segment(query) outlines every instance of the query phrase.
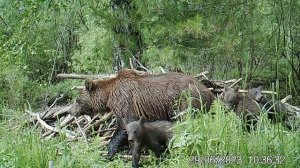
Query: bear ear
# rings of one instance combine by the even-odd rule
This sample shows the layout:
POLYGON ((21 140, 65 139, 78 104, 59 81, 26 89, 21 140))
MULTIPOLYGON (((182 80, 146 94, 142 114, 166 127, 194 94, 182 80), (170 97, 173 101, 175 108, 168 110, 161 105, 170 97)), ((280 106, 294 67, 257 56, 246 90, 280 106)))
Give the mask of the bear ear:
POLYGON ((257 88, 260 92, 262 90, 262 86, 258 86, 257 88))
POLYGON ((123 125, 126 127, 126 126, 128 123, 128 122, 127 118, 122 118, 123 125))
POLYGON ((246 85, 245 89, 247 90, 251 89, 251 84, 250 83, 246 85))
POLYGON ((145 119, 142 115, 139 120, 139 121, 142 125, 145 121, 145 119))
POLYGON ((226 85, 224 86, 225 92, 226 92, 230 90, 230 88, 226 85))
POLYGON ((86 90, 91 91, 95 90, 96 88, 96 84, 93 80, 89 78, 90 79, 86 79, 85 84, 85 86, 86 90))
POLYGON ((239 86, 235 86, 234 89, 235 92, 238 92, 239 90, 239 86))

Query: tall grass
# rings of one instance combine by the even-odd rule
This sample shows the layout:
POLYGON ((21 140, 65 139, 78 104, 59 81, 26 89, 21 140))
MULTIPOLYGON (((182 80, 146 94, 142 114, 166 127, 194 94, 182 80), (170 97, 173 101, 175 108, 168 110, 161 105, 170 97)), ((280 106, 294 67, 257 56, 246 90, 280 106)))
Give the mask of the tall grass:
MULTIPOLYGON (((234 113, 226 111, 217 100, 211 107, 210 113, 202 113, 201 111, 192 109, 188 110, 184 116, 184 121, 174 123, 174 136, 171 141, 168 154, 166 154, 164 159, 161 163, 159 167, 214 167, 218 166, 223 167, 290 167, 299 167, 300 163, 300 133, 286 130, 281 124, 273 124, 267 119, 266 115, 262 115, 259 120, 257 130, 252 132, 245 132, 243 128, 240 120, 234 113), (237 163, 232 157, 232 163, 226 164, 221 159, 217 165, 214 159, 210 160, 209 163, 202 164, 195 162, 200 159, 209 156, 217 156, 229 159, 229 156, 236 156, 241 158, 241 162, 237 163), (250 162, 250 157, 254 158, 256 156, 281 156, 282 164, 270 163, 262 164, 250 162)), ((95 137, 87 144, 83 141, 69 142, 62 136, 49 140, 42 139, 38 133, 41 130, 37 130, 31 125, 26 124, 26 119, 19 113, 18 115, 6 117, 0 122, 0 167, 34 167, 48 167, 48 161, 53 161, 54 167, 70 167, 74 168, 91 167, 131 167, 131 162, 120 158, 118 154, 113 162, 109 162, 102 156, 100 151, 106 151, 106 147, 100 145, 100 139, 95 137)), ((156 167, 155 162, 155 158, 152 154, 150 159, 141 159, 140 163, 144 167, 156 167)), ((4 114, 13 111, 4 110, 4 114)))
MULTIPOLYGON (((266 115, 262 115, 259 120, 257 130, 252 132, 246 132, 242 129, 242 125, 239 118, 234 113, 226 111, 221 104, 216 101, 213 105, 210 113, 205 114, 198 111, 193 111, 187 113, 186 120, 182 122, 177 122, 174 127, 174 136, 170 148, 171 154, 170 158, 165 160, 163 164, 166 167, 174 166, 189 167, 193 166, 198 167, 200 163, 195 163, 193 159, 199 159, 211 156, 218 156, 219 166, 240 167, 298 167, 300 164, 300 136, 299 132, 292 132, 288 131, 280 124, 273 125, 268 119, 266 115), (223 158, 228 159, 232 159, 232 163, 225 164, 223 158), (270 159, 268 163, 262 159, 265 158, 272 158, 273 164, 270 159), (191 117, 193 112, 198 114, 196 118, 191 117), (260 163, 256 162, 258 158, 261 158, 260 163), (236 160, 241 157, 241 161, 236 160), (228 156, 236 156, 231 158, 228 156)), ((218 161, 213 159, 202 164, 202 166, 209 167, 216 167, 218 161)))
POLYGON ((69 167, 71 168, 76 167, 80 168, 85 167, 106 167, 106 161, 104 158, 100 158, 100 152, 104 147, 100 145, 100 141, 99 138, 93 138, 88 145, 83 141, 69 142, 62 136, 49 140, 45 140, 40 137, 39 130, 35 129, 33 125, 28 125, 27 120, 21 113, 16 113, 7 109, 3 109, 4 113, 10 112, 11 115, 0 121, 0 168, 4 167, 11 168, 41 168, 48 167, 49 161, 53 162, 54 167, 61 167, 65 168, 69 167))

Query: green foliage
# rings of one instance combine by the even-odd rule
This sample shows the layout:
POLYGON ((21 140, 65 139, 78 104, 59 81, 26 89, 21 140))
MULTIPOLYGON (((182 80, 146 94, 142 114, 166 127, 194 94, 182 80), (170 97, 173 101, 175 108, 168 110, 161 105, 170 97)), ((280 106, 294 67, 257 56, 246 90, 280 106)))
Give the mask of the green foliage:
MULTIPOLYGON (((250 133, 244 132, 241 125, 240 121, 234 113, 230 112, 226 114, 221 104, 215 102, 211 110, 215 115, 201 113, 197 110, 189 112, 185 121, 175 123, 174 130, 175 134, 172 140, 170 148, 171 155, 170 158, 165 160, 163 164, 166 167, 174 166, 178 164, 184 167, 198 167, 197 163, 193 163, 192 158, 203 158, 206 156, 240 156, 242 160, 242 164, 230 164, 230 166, 237 167, 257 166, 262 167, 267 167, 272 164, 260 164, 250 163, 249 157, 254 156, 281 156, 285 157, 284 162, 281 166, 288 167, 295 167, 299 162, 299 141, 296 141, 300 135, 296 132, 287 132, 280 124, 276 125, 270 123, 266 118, 266 116, 262 116, 260 121, 258 124, 258 130, 250 133), (196 118, 191 117, 193 112, 198 114, 196 118)), ((205 164, 208 166, 212 166, 215 164, 205 164)))
POLYGON ((92 74, 112 72, 116 63, 120 60, 120 65, 129 66, 129 58, 135 57, 150 69, 157 69, 159 65, 167 69, 180 69, 187 73, 193 74, 208 70, 211 78, 218 79, 244 77, 246 83, 267 78, 272 83, 279 79, 281 85, 285 84, 289 94, 297 98, 299 92, 300 66, 298 37, 299 15, 298 8, 300 4, 296 1, 256 1, 246 2, 221 0, 223 1, 187 1, 183 0, 175 1, 148 0, 144 1, 116 1, 112 4, 110 0, 100 1, 84 1, 80 0, 70 1, 27 1, 7 1, 1 0, 0 5, 0 54, 1 90, 0 94, 7 104, 8 95, 13 92, 16 101, 15 105, 22 105, 24 101, 29 99, 32 93, 40 93, 33 88, 47 87, 49 83, 56 83, 55 75, 59 73, 77 73, 92 74), (8 83, 8 72, 18 81, 8 83), (22 89, 27 95, 21 94, 22 89), (120 59, 115 58, 116 54, 120 59))
MULTIPOLYGON (((208 70, 212 79, 223 79, 244 77, 244 83, 266 81, 266 85, 280 93, 279 98, 289 94, 293 95, 293 104, 299 104, 300 77, 299 36, 300 19, 299 2, 295 0, 264 1, 214 0, 210 1, 194 0, 176 0, 171 1, 155 0, 114 1, 108 0, 101 1, 87 0, 62 1, 56 0, 49 1, 33 0, 0 0, 0 100, 0 135, 0 167, 47 167, 48 161, 53 159, 55 167, 104 167, 129 167, 131 162, 123 162, 120 158, 108 163, 99 155, 99 139, 95 138, 88 145, 80 141, 69 144, 64 138, 47 141, 41 140, 34 130, 27 129, 25 122, 11 123, 11 119, 19 121, 25 120, 17 117, 25 104, 29 104, 34 108, 43 108, 53 98, 62 93, 68 95, 66 102, 71 101, 77 94, 69 86, 82 85, 83 81, 59 81, 54 77, 59 73, 73 73, 92 74, 112 72, 113 66, 118 61, 115 57, 118 53, 122 64, 128 66, 129 58, 136 57, 149 68, 157 72, 160 66, 167 69, 180 69, 187 73, 194 74, 208 70)), ((170 150, 170 156, 162 163, 160 167, 198 167, 190 162, 190 156, 229 155, 238 155, 243 157, 243 167, 250 166, 247 157, 256 155, 277 155, 286 156, 285 167, 296 167, 299 162, 299 133, 286 131, 280 124, 276 125, 270 124, 265 115, 261 117, 258 130, 252 133, 243 132, 239 119, 232 113, 225 114, 225 110, 216 102, 211 110, 216 115, 204 114, 196 110, 187 112, 186 121, 175 123, 175 134, 170 150), (191 117, 191 113, 197 113, 196 118, 191 117)), ((141 162, 146 166, 154 166, 154 156, 141 162)), ((267 167, 270 165, 257 165, 261 167, 267 167)))
POLYGON ((109 66, 112 62, 111 57, 108 57, 108 55, 112 55, 112 51, 111 36, 108 34, 106 29, 105 29, 100 25, 92 25, 91 24, 89 32, 79 34, 80 38, 78 43, 81 49, 80 50, 76 50, 72 58, 72 62, 71 66, 73 71, 79 73, 83 72, 93 74, 102 73, 106 73, 111 71, 111 67, 109 66))
POLYGON ((22 104, 26 99, 24 93, 24 84, 27 84, 27 87, 29 87, 30 81, 28 81, 28 78, 24 77, 22 73, 17 69, 12 69, 10 70, 6 69, 1 72, 0 73, 1 88, 0 94, 2 101, 3 105, 6 105, 15 108, 22 106, 22 104))
MULTIPOLYGON (((238 164, 229 164, 224 166, 237 167, 266 167, 275 166, 276 164, 266 164, 250 163, 249 157, 260 156, 280 156, 284 157, 283 164, 277 164, 280 167, 297 167, 299 164, 299 140, 300 136, 299 132, 293 132, 285 130, 280 124, 273 125, 267 119, 265 115, 262 115, 256 131, 250 133, 243 131, 242 126, 240 121, 234 113, 226 111, 222 105, 216 101, 211 108, 211 113, 204 114, 198 110, 190 110, 186 112, 184 121, 176 122, 173 128, 174 136, 171 141, 169 149, 169 154, 165 155, 160 167, 199 167, 199 163, 195 163, 193 159, 198 159, 210 156, 240 156, 242 163, 238 164)), ((117 155, 113 162, 109 162, 99 154, 106 151, 106 147, 102 146, 98 137, 92 138, 87 145, 83 140, 68 142, 64 136, 48 140, 41 139, 36 130, 29 128, 23 116, 18 112, 13 113, 9 110, 5 109, 5 113, 10 115, 4 120, 0 122, 0 150, 0 166, 5 167, 47 167, 49 161, 53 161, 54 167, 131 167, 131 161, 126 161, 117 155)), ((145 167, 155 167, 155 158, 152 153, 150 159, 141 159, 140 163, 145 167)), ((215 167, 216 164, 205 164, 206 167, 215 167)))
POLYGON ((76 142, 69 142, 63 137, 55 139, 49 140, 44 140, 38 135, 37 131, 32 128, 26 127, 26 118, 17 116, 21 114, 10 114, 9 119, 15 118, 8 123, 8 120, 0 121, 0 167, 16 167, 20 168, 29 167, 48 167, 49 161, 52 161, 54 167, 86 167, 88 164, 88 167, 101 167, 107 164, 103 157, 101 160, 99 157, 100 153, 100 149, 104 149, 100 144, 98 138, 93 138, 91 142, 87 145, 84 141, 76 142))

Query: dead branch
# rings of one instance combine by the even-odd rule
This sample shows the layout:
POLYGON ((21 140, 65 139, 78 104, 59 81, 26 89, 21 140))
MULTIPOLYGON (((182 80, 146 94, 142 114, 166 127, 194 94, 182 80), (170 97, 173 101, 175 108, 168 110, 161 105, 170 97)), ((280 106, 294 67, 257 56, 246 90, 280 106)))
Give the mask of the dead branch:
POLYGON ((67 105, 69 106, 55 107, 51 109, 48 109, 42 112, 41 111, 40 117, 43 119, 49 118, 53 118, 63 114, 67 112, 72 105, 67 105))
POLYGON ((62 94, 59 95, 61 96, 55 99, 55 100, 50 107, 47 108, 47 111, 51 109, 56 103, 59 99, 63 98, 64 95, 62 94))
POLYGON ((75 90, 80 90, 78 91, 85 89, 85 86, 74 86, 70 89, 75 90))
POLYGON ((60 132, 65 133, 65 135, 69 138, 74 138, 78 135, 76 133, 66 129, 63 129, 55 128, 49 125, 45 122, 39 117, 39 114, 34 113, 28 110, 25 110, 26 112, 32 116, 35 116, 40 124, 45 128, 52 131, 60 133, 60 132))
POLYGON ((109 141, 101 141, 101 145, 106 146, 109 144, 109 141))
POLYGON ((114 123, 116 122, 116 118, 113 118, 108 126, 108 128, 111 128, 114 123))
POLYGON ((59 115, 67 113, 70 108, 71 108, 72 104, 71 105, 67 105, 69 106, 63 108, 60 110, 59 110, 53 114, 53 117, 59 116, 59 115))
MULTIPOLYGON (((54 136, 56 133, 57 132, 52 132, 49 136, 45 137, 46 140, 50 140, 53 136, 54 138, 54 136)), ((71 139, 73 139, 72 137, 71 139)))
POLYGON ((97 114, 92 118, 94 119, 90 119, 92 120, 86 125, 89 125, 98 118, 100 117, 100 114, 99 113, 97 114))
MULTIPOLYGON (((277 94, 277 92, 269 91, 262 91, 262 93, 267 94, 277 94)), ((249 91, 247 90, 240 90, 237 92, 243 93, 247 93, 249 91)))
MULTIPOLYGON (((120 158, 128 160, 132 160, 133 159, 132 155, 118 155, 120 158)), ((148 155, 141 155, 140 157, 144 159, 148 159, 151 157, 148 155)), ((109 155, 107 153, 103 153, 101 154, 105 157, 109 155)))
POLYGON ((289 110, 288 111, 294 114, 296 114, 297 117, 300 118, 300 108, 299 107, 293 106, 287 103, 284 103, 285 107, 289 110))
POLYGON ((112 135, 108 136, 103 136, 99 138, 101 140, 99 141, 104 141, 112 138, 112 135))
POLYGON ((48 168, 53 168, 53 161, 51 159, 48 163, 48 168))
POLYGON ((110 129, 106 129, 98 131, 98 133, 106 132, 111 131, 115 131, 117 129, 115 128, 108 128, 110 129))
POLYGON ((53 112, 54 114, 57 110, 57 107, 54 107, 54 108, 47 110, 44 111, 40 113, 40 117, 44 119, 44 118, 48 118, 49 116, 53 115, 53 112))
POLYGON ((135 69, 133 65, 132 58, 129 58, 130 68, 131 69, 135 69))
POLYGON ((214 82, 220 82, 225 84, 229 83, 233 83, 237 81, 236 79, 232 79, 224 81, 222 80, 218 80, 214 82))
POLYGON ((86 135, 82 128, 77 120, 77 119, 78 118, 74 117, 76 123, 84 139, 86 143, 88 143, 86 135))
POLYGON ((139 67, 143 69, 149 73, 152 74, 152 72, 144 66, 133 56, 132 58, 139 64, 139 67))
POLYGON ((289 95, 287 96, 281 100, 281 103, 285 103, 292 98, 292 95, 289 95))
MULTIPOLYGON (((83 118, 87 119, 86 120, 86 121, 91 122, 92 121, 91 116, 87 115, 83 115, 83 118)), ((97 113, 97 115, 98 115, 98 114, 97 113)))
POLYGON ((66 118, 61 122, 60 127, 64 127, 70 123, 74 120, 74 116, 71 116, 69 113, 66 118))
POLYGON ((94 127, 95 127, 99 126, 102 122, 106 121, 112 117, 114 115, 112 114, 114 113, 110 112, 106 114, 101 118, 101 119, 94 123, 89 125, 88 127, 84 129, 84 132, 86 132, 90 129, 94 127))
POLYGON ((160 66, 159 66, 162 73, 166 73, 166 71, 160 66))
POLYGON ((99 78, 112 78, 116 77, 115 73, 114 75, 110 74, 106 74, 90 75, 74 74, 57 74, 57 78, 66 79, 85 79, 90 78, 94 79, 99 78))
POLYGON ((51 131, 48 131, 43 134, 42 135, 43 138, 48 136, 49 135, 53 133, 53 131, 49 130, 51 131))
MULTIPOLYGON (((229 86, 231 88, 232 87, 240 81, 243 79, 241 78, 239 78, 239 79, 234 82, 234 83, 229 86)), ((225 81, 225 85, 226 83, 228 81, 225 81)))
POLYGON ((202 76, 206 79, 208 79, 206 76, 206 74, 210 73, 207 71, 203 71, 205 72, 202 72, 194 76, 196 78, 198 78, 202 76))
MULTIPOLYGON (((77 119, 77 122, 80 124, 84 123, 86 120, 86 118, 82 115, 83 116, 79 116, 77 119)), ((71 123, 74 124, 74 122, 77 126, 75 119, 77 117, 74 117, 74 121, 71 123)))

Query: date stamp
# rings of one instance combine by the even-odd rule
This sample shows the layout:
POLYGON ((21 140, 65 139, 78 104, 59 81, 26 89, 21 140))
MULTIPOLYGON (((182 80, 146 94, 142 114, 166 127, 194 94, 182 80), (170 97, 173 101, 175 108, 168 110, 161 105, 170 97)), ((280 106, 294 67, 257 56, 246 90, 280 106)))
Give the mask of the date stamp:
POLYGON ((202 165, 209 164, 219 165, 226 164, 242 164, 243 161, 241 156, 236 156, 232 155, 228 156, 223 156, 219 155, 213 156, 214 155, 210 156, 192 156, 190 159, 190 163, 198 164, 202 165))

